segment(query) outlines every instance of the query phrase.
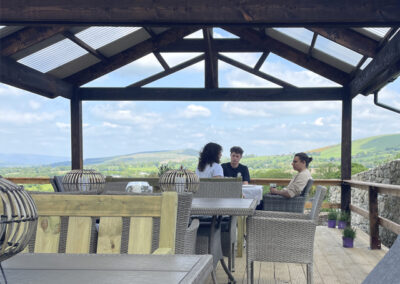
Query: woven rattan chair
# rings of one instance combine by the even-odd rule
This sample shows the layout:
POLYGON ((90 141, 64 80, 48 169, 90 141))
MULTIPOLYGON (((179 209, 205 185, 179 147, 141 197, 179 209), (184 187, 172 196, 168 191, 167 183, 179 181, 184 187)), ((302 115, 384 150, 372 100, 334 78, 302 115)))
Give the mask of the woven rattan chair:
POLYGON ((311 188, 313 183, 311 178, 307 183, 301 194, 301 195, 292 198, 288 198, 278 195, 266 194, 263 196, 264 208, 263 210, 268 211, 276 211, 287 212, 304 213, 304 206, 309 194, 311 188))
POLYGON ((256 211, 255 215, 247 218, 247 243, 246 247, 247 255, 247 283, 253 283, 254 261, 278 262, 293 263, 303 263, 307 265, 307 283, 312 283, 313 255, 314 239, 316 227, 318 223, 318 217, 322 203, 326 193, 326 188, 318 185, 313 202, 311 212, 307 214, 280 212, 256 211))
POLYGON ((54 176, 54 178, 50 180, 52 187, 53 185, 54 192, 65 192, 64 188, 62 184, 62 180, 63 176, 54 176))
MULTIPOLYGON (((242 198, 242 183, 240 179, 232 178, 225 178, 223 179, 201 179, 199 189, 194 195, 195 198, 242 198)), ((228 257, 228 269, 233 272, 234 269, 235 249, 235 245, 237 238, 237 216, 227 216, 222 218, 221 232, 221 241, 223 256, 228 257)), ((211 224, 211 218, 200 218, 200 224, 199 231, 203 231, 202 232, 197 243, 196 253, 203 254, 207 253, 208 244, 208 238, 206 234, 210 231, 209 227, 211 224)), ((215 260, 218 256, 214 256, 215 260)))
POLYGON ((399 267, 400 261, 400 234, 390 249, 370 273, 362 283, 363 284, 389 283, 399 283, 400 279, 400 271, 399 267))

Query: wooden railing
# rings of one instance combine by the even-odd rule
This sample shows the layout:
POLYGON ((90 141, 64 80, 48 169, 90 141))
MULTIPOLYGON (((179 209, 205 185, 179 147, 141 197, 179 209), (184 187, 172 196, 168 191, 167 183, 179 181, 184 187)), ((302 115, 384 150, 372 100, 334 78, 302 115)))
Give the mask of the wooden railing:
POLYGON ((400 197, 400 186, 396 185, 392 185, 376 183, 356 181, 350 180, 344 180, 342 184, 346 185, 363 190, 367 190, 369 198, 368 211, 354 205, 350 204, 350 210, 368 219, 369 219, 370 235, 370 245, 371 249, 381 249, 381 242, 379 236, 379 225, 399 235, 400 233, 400 225, 392 221, 385 218, 379 216, 378 211, 378 194, 387 194, 387 195, 400 197))

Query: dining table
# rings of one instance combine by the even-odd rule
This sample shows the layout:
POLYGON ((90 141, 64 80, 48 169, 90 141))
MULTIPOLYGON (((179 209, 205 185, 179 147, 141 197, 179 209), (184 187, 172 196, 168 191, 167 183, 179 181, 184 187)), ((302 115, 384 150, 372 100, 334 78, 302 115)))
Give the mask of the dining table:
POLYGON ((222 251, 221 238, 221 232, 222 216, 250 216, 254 215, 257 204, 257 199, 225 198, 192 198, 191 216, 212 216, 212 223, 209 232, 209 244, 207 253, 213 255, 213 262, 214 268, 218 262, 220 262, 231 283, 237 282, 225 263, 222 251))
POLYGON ((169 284, 186 283, 206 283, 213 269, 211 255, 139 255, 117 254, 62 254, 58 253, 50 254, 31 253, 21 254, 21 253, 2 262, 2 265, 6 281, 0 277, 0 283, 19 284, 31 284, 36 283, 45 284, 50 283, 65 284, 75 283, 96 284, 117 283, 121 284, 130 283, 146 284, 163 283, 169 284))

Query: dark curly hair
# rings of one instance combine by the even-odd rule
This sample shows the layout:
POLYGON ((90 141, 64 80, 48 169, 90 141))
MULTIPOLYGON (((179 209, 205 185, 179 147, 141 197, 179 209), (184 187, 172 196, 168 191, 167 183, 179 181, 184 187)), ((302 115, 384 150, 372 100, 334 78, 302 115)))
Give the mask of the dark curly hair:
POLYGON ((202 172, 205 168, 208 163, 211 166, 214 162, 219 164, 220 163, 220 159, 219 155, 222 151, 222 147, 219 144, 211 142, 204 146, 202 151, 200 153, 199 161, 197 169, 202 172))

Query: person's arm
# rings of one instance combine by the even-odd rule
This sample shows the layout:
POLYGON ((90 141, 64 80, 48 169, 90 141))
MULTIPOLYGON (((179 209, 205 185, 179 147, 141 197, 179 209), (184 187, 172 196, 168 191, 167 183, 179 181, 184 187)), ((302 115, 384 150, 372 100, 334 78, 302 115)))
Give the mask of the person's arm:
POLYGON ((249 171, 247 166, 243 166, 244 168, 242 175, 243 184, 247 185, 248 183, 249 185, 250 180, 250 176, 249 171))
POLYGON ((291 195, 287 189, 279 190, 278 191, 275 187, 271 187, 273 188, 270 188, 271 195, 272 194, 280 195, 287 198, 291 198, 294 196, 291 196, 291 195))
POLYGON ((223 178, 224 176, 223 169, 221 165, 219 164, 215 164, 213 171, 212 170, 213 176, 211 177, 216 178, 223 178))

